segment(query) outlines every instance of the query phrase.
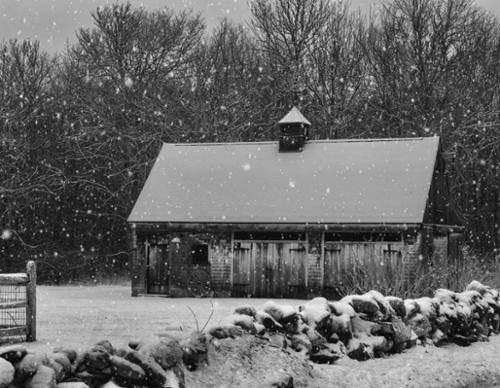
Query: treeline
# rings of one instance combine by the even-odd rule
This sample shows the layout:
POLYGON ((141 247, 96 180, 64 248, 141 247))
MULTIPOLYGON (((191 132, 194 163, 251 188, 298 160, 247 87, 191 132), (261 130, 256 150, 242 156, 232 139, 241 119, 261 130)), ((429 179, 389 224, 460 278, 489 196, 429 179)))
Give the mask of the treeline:
POLYGON ((245 27, 223 19, 214 31, 206 31, 202 17, 186 11, 147 10, 126 4, 102 7, 93 12, 94 27, 77 31, 77 41, 55 57, 41 51, 38 42, 5 41, 0 44, 0 200, 0 271, 20 269, 26 259, 37 259, 53 282, 82 274, 80 263, 100 257, 103 269, 123 266, 127 259, 127 218, 163 142, 247 141, 276 139, 275 124, 292 105, 299 105, 312 124, 314 138, 342 138, 442 136, 454 208, 467 226, 470 246, 484 253, 500 248, 500 23, 494 16, 475 6, 473 0, 389 0, 369 16, 352 10, 346 2, 323 0, 255 0, 249 3, 251 18, 245 27))

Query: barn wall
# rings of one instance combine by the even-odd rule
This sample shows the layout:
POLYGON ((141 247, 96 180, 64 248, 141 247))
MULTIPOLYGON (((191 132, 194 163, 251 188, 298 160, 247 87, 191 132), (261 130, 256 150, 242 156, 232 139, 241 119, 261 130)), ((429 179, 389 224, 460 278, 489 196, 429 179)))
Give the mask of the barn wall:
POLYGON ((226 296, 230 294, 231 286, 231 262, 230 258, 231 250, 231 234, 219 233, 215 234, 207 233, 177 233, 176 236, 180 239, 180 244, 173 244, 177 251, 175 255, 172 254, 170 296, 226 296), (204 244, 208 245, 208 265, 197 265, 192 262, 192 258, 193 246, 197 244, 204 244))
MULTIPOLYGON (((146 245, 161 239, 168 242, 169 256, 170 260, 168 296, 231 296, 233 289, 232 281, 233 259, 232 236, 230 232, 203 233, 171 232, 157 235, 134 232, 131 237, 132 257, 131 263, 132 283, 132 295, 148 294, 146 245), (208 244, 209 250, 209 264, 202 266, 192 264, 192 244, 208 244)), ((437 236, 426 230, 417 233, 411 238, 399 243, 402 254, 403 267, 404 275, 407 280, 414 280, 421 265, 429 265, 429 259, 425 255, 432 251, 447 258, 449 244, 447 236, 437 236)), ((323 248, 324 236, 322 232, 309 232, 307 236, 305 261, 306 291, 309 296, 324 294, 326 288, 334 289, 331 284, 326 284, 325 266, 327 261, 326 252, 323 248)), ((368 251, 365 243, 344 243, 341 256, 331 263, 340 263, 333 268, 341 277, 333 286, 343 279, 341 273, 351 267, 361 265, 369 273, 381 278, 388 269, 386 265, 379 265, 383 260, 374 257, 372 252, 367 260, 350 257, 355 247, 354 257, 363 252, 367 253, 373 249, 377 252, 384 249, 383 244, 378 248, 372 248, 368 251)), ((328 255, 337 254, 331 247, 340 244, 330 241, 328 255)), ((391 243, 394 249, 398 244, 391 243)))
POLYGON ((131 255, 130 266, 131 276, 132 296, 136 296, 146 293, 146 264, 145 249, 144 240, 138 237, 135 229, 132 229, 130 233, 130 243, 131 255))
POLYGON ((314 233, 310 232, 307 237, 308 241, 307 264, 307 289, 309 294, 316 295, 320 294, 321 292, 323 280, 323 264, 321 259, 322 257, 322 233, 318 232, 314 233))
MULTIPOLYGON (((168 251, 168 283, 166 295, 182 297, 193 296, 228 296, 231 291, 231 233, 204 233, 170 232, 156 233, 145 231, 138 231, 132 230, 130 240, 132 254, 130 264, 131 272, 132 296, 144 295, 152 292, 147 283, 152 281, 148 278, 148 259, 147 254, 149 245, 149 251, 153 252, 155 245, 161 243, 168 251), (204 264, 193 263, 193 244, 208 246, 208 263, 204 264)), ((154 268, 149 268, 151 273, 154 268)))
POLYGON ((405 263, 404 276, 406 280, 411 281, 415 279, 418 270, 423 263, 423 255, 422 248, 424 237, 423 233, 420 232, 416 234, 414 241, 410 243, 406 242, 406 251, 404 259, 405 263))
POLYGON ((231 259, 232 255, 231 242, 231 234, 225 234, 212 241, 210 258, 211 268, 211 287, 217 296, 230 296, 231 292, 231 259))
POLYGON ((434 254, 438 259, 441 262, 447 262, 448 260, 448 236, 446 235, 444 236, 434 236, 433 242, 434 246, 434 254))

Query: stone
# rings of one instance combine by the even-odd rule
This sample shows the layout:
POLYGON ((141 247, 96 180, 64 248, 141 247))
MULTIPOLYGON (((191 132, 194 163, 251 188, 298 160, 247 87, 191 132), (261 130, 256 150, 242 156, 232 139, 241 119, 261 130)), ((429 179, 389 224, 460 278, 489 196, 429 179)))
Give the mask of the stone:
POLYGON ((15 368, 14 367, 10 362, 3 358, 0 358, 0 388, 2 388, 6 387, 10 384, 11 384, 14 379, 15 372, 15 368))
POLYGON ((415 314, 420 313, 420 307, 418 303, 413 299, 404 299, 404 304, 406 312, 406 318, 409 319, 415 315, 415 314))
POLYGON ((13 345, 11 346, 3 347, 0 351, 0 358, 2 358, 10 362, 11 363, 15 363, 21 360, 27 353, 27 349, 25 346, 19 345, 13 345))
POLYGON ((278 304, 272 301, 268 301, 262 305, 261 310, 270 315, 273 319, 281 324, 285 321, 289 320, 297 314, 297 309, 289 304, 283 305, 278 304))
POLYGON ((191 371, 197 370, 200 366, 208 365, 208 349, 207 338, 205 334, 195 332, 185 341, 181 345, 183 353, 183 362, 187 369, 191 371))
POLYGON ((474 290, 472 291, 477 291, 483 295, 491 288, 489 287, 484 285, 478 281, 474 280, 466 287, 466 291, 469 291, 474 290))
POLYGON ((430 322, 428 318, 420 313, 418 313, 408 321, 410 327, 419 339, 425 338, 429 337, 432 327, 430 322))
POLYGON ((55 373, 55 377, 56 381, 62 381, 66 378, 67 374, 67 373, 62 365, 54 360, 50 357, 47 366, 54 370, 55 373))
POLYGON ((64 382, 57 384, 56 388, 90 388, 88 385, 82 382, 64 382))
POLYGON ((255 323, 254 324, 256 331, 256 333, 257 335, 261 335, 265 333, 266 329, 266 327, 262 324, 257 322, 255 323))
POLYGON ((253 317, 246 315, 238 314, 234 314, 224 319, 224 323, 225 323, 229 325, 239 326, 241 328, 245 331, 251 334, 256 334, 256 330, 253 317))
POLYGON ((442 315, 439 315, 434 321, 436 326, 442 333, 446 335, 450 334, 452 329, 452 325, 450 321, 446 316, 442 315))
POLYGON ((400 317, 401 318, 405 318, 406 316, 406 308, 403 299, 398 297, 392 296, 388 296, 384 299, 386 299, 389 304, 390 304, 396 315, 400 317))
POLYGON ((144 382, 151 387, 161 387, 165 386, 167 379, 166 373, 160 365, 156 362, 154 358, 148 355, 135 351, 127 354, 126 359, 131 362, 140 366, 144 371, 146 375, 144 382))
POLYGON ((94 345, 91 349, 87 351, 84 357, 83 363, 88 371, 92 372, 101 372, 111 367, 110 355, 104 347, 99 345, 94 345))
POLYGON ((399 352, 403 351, 406 347, 408 342, 412 336, 412 329, 398 316, 396 316, 391 319, 392 326, 394 331, 394 338, 393 336, 394 345, 393 352, 399 352))
POLYGON ((70 362, 70 363, 74 363, 78 357, 78 353, 75 349, 63 347, 57 347, 53 349, 54 354, 55 353, 61 353, 65 354, 70 362))
POLYGON ((357 313, 361 313, 365 314, 369 316, 375 316, 380 313, 380 309, 378 303, 369 295, 352 295, 341 298, 341 302, 347 303, 351 305, 357 313))
POLYGON ((25 388, 56 388, 56 378, 54 370, 44 365, 40 365, 35 374, 27 380, 25 384, 25 388))
POLYGON ((112 344, 107 340, 102 340, 98 342, 97 341, 96 345, 102 348, 111 355, 115 354, 115 350, 112 344))
POLYGON ((366 344, 361 342, 358 339, 352 338, 347 345, 347 355, 351 358, 359 361, 363 361, 374 358, 373 348, 366 344))
POLYGON ((225 325, 223 326, 217 326, 212 328, 208 331, 209 335, 213 337, 218 339, 233 338, 239 337, 243 335, 243 331, 239 326, 233 325, 225 325))
POLYGON ((328 326, 327 322, 330 316, 331 312, 328 302, 325 298, 321 297, 317 297, 305 303, 299 307, 299 312, 301 316, 303 321, 312 328, 318 330, 318 328, 323 328, 328 326))
POLYGON ((336 362, 341 356, 340 355, 333 352, 329 349, 327 348, 323 348, 311 354, 310 357, 311 361, 312 361, 319 364, 332 364, 336 362))
POLYGON ((122 348, 117 348, 119 349, 115 349, 115 353, 114 354, 120 357, 125 357, 128 353, 128 351, 127 350, 122 348))
POLYGON ((294 388, 294 381, 292 376, 287 373, 283 372, 280 372, 278 376, 271 376, 265 380, 262 386, 268 388, 266 387, 275 388, 294 388))
POLYGON ((257 318, 257 322, 265 326, 266 330, 283 332, 284 330, 283 326, 277 321, 269 314, 263 311, 259 311, 258 310, 256 320, 257 318))
POLYGON ((50 359, 59 364, 63 367, 63 369, 67 374, 71 373, 72 370, 72 366, 70 361, 66 354, 61 352, 56 352, 58 353, 52 353, 49 358, 50 359))
POLYGON ((350 319, 353 334, 356 335, 360 333, 370 334, 375 333, 379 330, 380 326, 377 323, 373 322, 363 319, 358 316, 357 316, 350 319))
POLYGON ((302 329, 302 332, 307 335, 308 338, 312 345, 312 350, 313 352, 324 347, 325 344, 327 344, 327 340, 318 332, 310 327, 306 325, 304 325, 302 329))
POLYGON ((40 352, 36 352, 30 353, 30 352, 25 355, 23 359, 15 365, 16 372, 15 377, 16 382, 22 382, 35 374, 40 366, 49 364, 46 354, 40 352))
POLYGON ((304 352, 302 353, 308 354, 311 352, 312 348, 312 344, 307 335, 306 335, 302 333, 300 334, 296 334, 291 337, 291 339, 292 345, 291 343, 292 348, 299 352, 304 352))
POLYGON ((116 384, 116 383, 112 381, 108 381, 108 382, 100 387, 101 388, 124 388, 122 387, 121 386, 116 384))
POLYGON ((160 340, 144 344, 138 349, 139 352, 150 356, 164 369, 167 370, 174 367, 182 362, 183 352, 180 344, 177 340, 171 339, 169 340, 160 340))
POLYGON ((136 350, 139 348, 142 342, 138 340, 133 340, 129 341, 128 345, 131 349, 136 350))
POLYGON ((181 367, 177 366, 167 371, 166 370, 166 375, 167 379, 165 385, 166 387, 173 388, 185 388, 185 382, 184 373, 181 367))
POLYGON ((114 355, 110 357, 110 361, 113 366, 114 371, 116 376, 119 376, 128 379, 138 381, 145 379, 146 375, 145 371, 140 366, 125 359, 121 357, 115 356, 114 355))
POLYGON ((90 373, 87 371, 82 371, 74 374, 74 376, 77 380, 75 381, 80 381, 85 383, 92 388, 95 387, 100 387, 106 383, 111 380, 113 371, 110 369, 107 374, 95 373, 90 373))
POLYGON ((442 332, 441 330, 437 329, 432 333, 431 338, 432 341, 435 346, 439 346, 445 341, 448 339, 447 335, 442 332))
POLYGON ((364 294, 366 296, 373 298, 373 299, 378 305, 380 312, 382 315, 382 319, 388 319, 392 316, 396 314, 392 306, 380 292, 373 290, 370 291, 364 294))
POLYGON ((246 305, 242 305, 244 306, 239 306, 235 308, 234 313, 236 314, 240 314, 249 316, 253 318, 255 318, 257 314, 255 307, 246 305))
POLYGON ((338 316, 345 314, 349 316, 349 317, 353 317, 357 314, 351 304, 344 302, 339 301, 335 301, 333 302, 329 302, 330 311, 335 315, 338 316))
POLYGON ((352 334, 352 326, 351 319, 350 315, 344 313, 337 316, 331 316, 330 321, 331 327, 330 331, 337 334, 341 338, 349 338, 352 334))

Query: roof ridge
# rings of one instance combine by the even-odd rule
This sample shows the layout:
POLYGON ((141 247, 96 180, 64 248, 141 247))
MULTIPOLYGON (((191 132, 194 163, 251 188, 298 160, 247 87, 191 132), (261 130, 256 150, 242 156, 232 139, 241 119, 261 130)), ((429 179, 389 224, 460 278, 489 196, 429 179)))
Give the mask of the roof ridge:
MULTIPOLYGON (((439 139, 439 136, 426 136, 422 137, 417 137, 395 138, 380 138, 358 139, 323 139, 309 140, 305 143, 314 143, 318 144, 325 143, 357 143, 386 142, 418 141, 421 141, 429 139, 439 139)), ((264 145, 271 144, 276 144, 279 142, 276 140, 274 141, 255 141, 246 142, 242 141, 238 142, 206 142, 172 143, 163 143, 164 145, 181 146, 216 146, 239 145, 256 145, 260 144, 264 145)))

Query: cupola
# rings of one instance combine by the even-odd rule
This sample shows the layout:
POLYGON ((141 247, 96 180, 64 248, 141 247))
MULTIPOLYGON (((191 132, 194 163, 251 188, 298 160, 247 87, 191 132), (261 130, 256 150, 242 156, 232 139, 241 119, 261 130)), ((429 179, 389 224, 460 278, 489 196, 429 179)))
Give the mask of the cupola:
POLYGON ((278 123, 280 129, 279 148, 279 152, 301 152, 305 145, 306 141, 309 137, 309 128, 311 124, 302 114, 297 107, 293 107, 278 123))

